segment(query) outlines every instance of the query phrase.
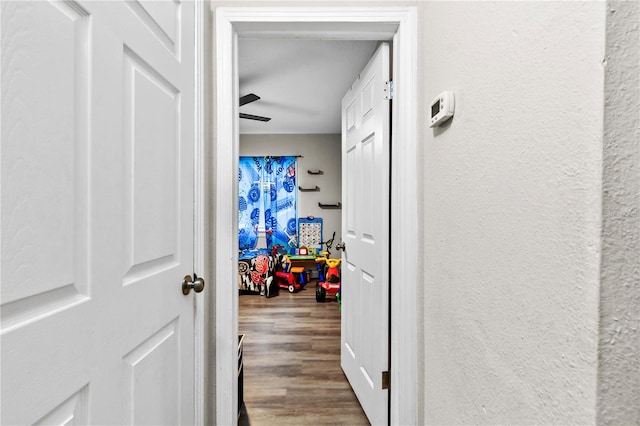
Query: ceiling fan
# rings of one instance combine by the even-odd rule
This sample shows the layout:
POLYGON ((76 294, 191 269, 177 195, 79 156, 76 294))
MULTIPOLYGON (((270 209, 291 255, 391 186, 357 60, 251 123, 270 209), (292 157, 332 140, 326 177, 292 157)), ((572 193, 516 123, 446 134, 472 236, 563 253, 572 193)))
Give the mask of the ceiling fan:
MULTIPOLYGON (((239 102, 239 107, 244 105, 261 99, 260 97, 252 93, 251 93, 244 96, 240 97, 239 102)), ((267 117, 248 114, 240 113, 240 118, 242 118, 260 121, 267 122, 271 120, 271 118, 267 117)))

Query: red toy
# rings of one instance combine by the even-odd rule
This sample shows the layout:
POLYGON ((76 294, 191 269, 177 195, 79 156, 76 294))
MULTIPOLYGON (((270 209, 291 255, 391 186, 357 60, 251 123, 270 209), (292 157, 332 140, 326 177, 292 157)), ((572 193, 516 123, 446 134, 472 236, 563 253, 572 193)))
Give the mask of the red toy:
POLYGON ((275 278, 277 283, 280 288, 286 288, 291 293, 298 291, 308 283, 306 272, 303 267, 291 267, 291 262, 287 255, 285 256, 283 270, 275 272, 275 278))
POLYGON ((316 286, 316 301, 320 303, 325 301, 327 294, 335 295, 338 301, 340 301, 340 297, 341 279, 339 266, 341 262, 340 258, 332 259, 334 258, 320 257, 316 259, 316 263, 323 262, 325 264, 324 268, 323 281, 318 282, 316 286))

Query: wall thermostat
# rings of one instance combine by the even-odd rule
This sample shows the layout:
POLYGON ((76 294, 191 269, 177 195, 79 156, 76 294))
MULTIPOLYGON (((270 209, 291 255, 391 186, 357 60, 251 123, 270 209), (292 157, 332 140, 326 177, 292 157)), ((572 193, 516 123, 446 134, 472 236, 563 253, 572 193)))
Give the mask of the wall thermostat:
POLYGON ((446 91, 442 93, 432 101, 430 111, 430 127, 438 126, 442 123, 450 118, 454 115, 455 101, 453 92, 449 91, 446 91))

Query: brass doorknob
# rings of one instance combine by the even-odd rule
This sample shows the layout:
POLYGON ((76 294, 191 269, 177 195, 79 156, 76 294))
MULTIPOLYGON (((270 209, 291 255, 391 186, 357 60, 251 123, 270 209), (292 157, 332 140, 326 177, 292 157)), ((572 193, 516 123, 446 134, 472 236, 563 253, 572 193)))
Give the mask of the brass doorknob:
POLYGON ((205 282, 203 278, 198 277, 194 274, 195 279, 194 281, 190 275, 186 275, 183 279, 182 284, 182 291, 184 295, 188 295, 192 289, 197 293, 202 292, 205 286, 205 282))

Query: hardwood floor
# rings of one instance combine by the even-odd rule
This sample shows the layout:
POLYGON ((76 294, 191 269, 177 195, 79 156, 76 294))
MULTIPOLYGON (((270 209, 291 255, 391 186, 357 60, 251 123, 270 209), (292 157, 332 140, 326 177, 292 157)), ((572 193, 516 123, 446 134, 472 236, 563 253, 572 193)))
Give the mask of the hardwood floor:
POLYGON ((368 425, 369 423, 340 367, 340 315, 338 303, 330 296, 325 303, 317 303, 315 299, 315 283, 311 282, 305 289, 293 294, 282 288, 277 295, 267 298, 253 294, 240 294, 239 330, 244 336, 244 406, 239 425, 317 425, 321 424, 342 425, 368 425))

